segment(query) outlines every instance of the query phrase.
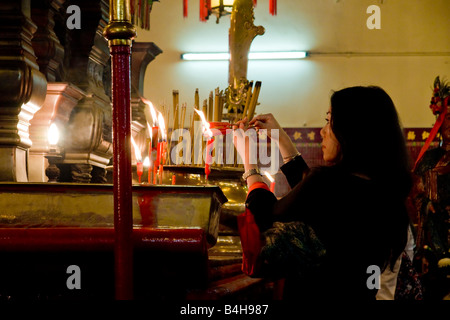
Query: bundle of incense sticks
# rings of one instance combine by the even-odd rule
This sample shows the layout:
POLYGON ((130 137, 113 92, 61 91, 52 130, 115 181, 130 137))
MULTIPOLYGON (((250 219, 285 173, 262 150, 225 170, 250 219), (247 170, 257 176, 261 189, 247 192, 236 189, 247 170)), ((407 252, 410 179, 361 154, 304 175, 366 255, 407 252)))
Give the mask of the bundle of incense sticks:
POLYGON ((173 111, 174 117, 173 128, 175 131, 178 127, 179 123, 179 91, 177 90, 173 90, 173 111))
MULTIPOLYGON (((247 84, 246 91, 246 99, 243 108, 243 113, 239 113, 237 108, 234 113, 226 113, 226 119, 231 122, 223 122, 223 109, 227 99, 219 87, 210 92, 208 99, 203 100, 202 106, 200 106, 200 97, 198 88, 195 89, 194 100, 194 108, 202 111, 206 119, 210 123, 211 128, 218 129, 221 134, 226 134, 226 129, 231 129, 236 122, 246 117, 250 121, 254 116, 256 107, 258 104, 258 99, 261 87, 261 81, 256 81, 253 87, 254 82, 252 81, 247 84)), ((173 110, 172 131, 184 128, 186 120, 187 107, 187 103, 180 104, 179 94, 178 90, 173 90, 173 110)), ((188 121, 191 140, 191 164, 202 166, 205 164, 205 159, 195 159, 194 146, 195 143, 201 143, 201 150, 205 150, 207 142, 203 140, 200 142, 194 141, 198 134, 196 122, 200 121, 200 118, 196 112, 192 111, 188 121)), ((168 143, 168 152, 170 153, 172 146, 170 137, 168 143)), ((171 163, 170 155, 167 160, 171 163)), ((215 154, 215 148, 211 151, 215 154)), ((170 113, 168 110, 167 119, 170 113)), ((234 161, 237 162, 236 156, 234 161)))
POLYGON ((257 81, 253 90, 253 92, 251 92, 252 82, 249 83, 249 86, 247 92, 246 105, 245 103, 244 111, 242 115, 242 119, 246 117, 249 121, 254 117, 256 106, 258 102, 258 99, 261 87, 261 82, 257 81))
POLYGON ((241 119, 245 118, 248 112, 248 110, 250 105, 252 92, 253 86, 253 81, 252 81, 248 83, 247 88, 247 92, 246 101, 242 115, 242 117, 241 119))
MULTIPOLYGON (((173 104, 172 108, 173 112, 173 119, 172 132, 178 128, 179 124, 179 92, 178 90, 174 90, 172 91, 173 97, 173 104)), ((169 137, 168 142, 168 150, 170 156, 170 152, 172 144, 172 141, 169 137)), ((171 162, 171 158, 169 155, 168 160, 169 164, 173 164, 171 162)), ((169 126, 168 129, 169 131, 169 126)))
POLYGON ((214 114, 213 121, 216 122, 220 122, 220 103, 219 88, 217 88, 215 89, 214 110, 214 114))

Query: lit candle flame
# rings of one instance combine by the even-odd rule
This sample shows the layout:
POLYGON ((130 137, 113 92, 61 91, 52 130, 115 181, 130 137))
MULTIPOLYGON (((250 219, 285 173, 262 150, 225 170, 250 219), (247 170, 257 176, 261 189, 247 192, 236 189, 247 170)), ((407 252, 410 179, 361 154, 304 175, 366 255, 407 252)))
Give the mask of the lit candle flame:
POLYGON ((151 101, 148 100, 144 98, 141 98, 144 103, 149 107, 153 122, 153 127, 158 126, 158 119, 155 108, 154 107, 151 101))
POLYGON ((194 108, 194 109, 200 117, 202 122, 202 134, 209 138, 213 136, 213 132, 211 131, 209 122, 206 120, 205 116, 202 111, 198 110, 194 108))
POLYGON ((274 182, 274 178, 266 171, 264 173, 271 183, 274 182))
POLYGON ((48 131, 48 141, 50 145, 57 145, 57 144, 59 140, 59 131, 55 123, 51 123, 51 124, 48 131))
POLYGON ((147 125, 148 132, 150 139, 152 134, 152 129, 149 123, 147 122, 146 121, 147 125))
POLYGON ((150 166, 150 161, 149 157, 146 157, 144 160, 143 165, 144 167, 149 168, 150 166))
POLYGON ((166 131, 164 118, 161 112, 158 112, 158 124, 161 132, 161 136, 163 141, 166 141, 167 137, 167 135, 166 131))
POLYGON ((140 162, 142 159, 142 157, 139 149, 134 139, 132 138, 134 137, 131 137, 131 141, 134 148, 136 159, 136 161, 140 162))

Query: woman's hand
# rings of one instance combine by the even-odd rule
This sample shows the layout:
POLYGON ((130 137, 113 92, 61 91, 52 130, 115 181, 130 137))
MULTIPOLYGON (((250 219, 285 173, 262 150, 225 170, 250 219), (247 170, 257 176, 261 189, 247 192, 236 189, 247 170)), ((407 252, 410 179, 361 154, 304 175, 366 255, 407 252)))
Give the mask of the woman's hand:
POLYGON ((273 115, 270 113, 255 116, 249 123, 250 127, 252 125, 257 129, 267 129, 267 135, 272 138, 272 130, 278 130, 278 134, 275 139, 271 139, 279 145, 281 156, 282 154, 283 159, 291 157, 297 154, 298 152, 295 146, 287 134, 281 127, 273 115))
POLYGON ((255 116, 249 123, 250 126, 254 126, 257 129, 265 129, 267 130, 267 134, 270 138, 271 136, 271 130, 275 129, 281 131, 282 129, 278 122, 277 121, 271 113, 267 114, 264 114, 255 116))
MULTIPOLYGON (((249 135, 245 133, 248 129, 248 122, 247 118, 245 118, 237 122, 233 127, 233 142, 238 153, 243 161, 245 166, 250 164, 250 140, 249 135)), ((256 140, 251 142, 256 143, 256 140)))
MULTIPOLYGON (((247 118, 245 118, 242 120, 237 122, 233 127, 233 141, 236 149, 241 158, 243 159, 245 172, 249 171, 248 170, 257 168, 256 148, 257 140, 256 133, 252 128, 253 133, 251 132, 247 132, 249 124, 247 118)), ((249 187, 254 183, 263 181, 261 175, 253 175, 247 178, 247 183, 249 187)))

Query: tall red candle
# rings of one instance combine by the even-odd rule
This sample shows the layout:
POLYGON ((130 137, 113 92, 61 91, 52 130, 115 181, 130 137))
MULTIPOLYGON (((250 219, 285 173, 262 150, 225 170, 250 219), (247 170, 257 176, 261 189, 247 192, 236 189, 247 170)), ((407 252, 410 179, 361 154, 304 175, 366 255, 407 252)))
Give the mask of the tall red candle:
POLYGON ((151 141, 151 145, 152 163, 153 167, 152 170, 153 180, 153 184, 156 184, 157 170, 159 166, 159 160, 158 155, 159 157, 158 150, 158 143, 159 143, 158 139, 159 131, 159 127, 155 126, 152 127, 151 141))
POLYGON ((141 162, 137 162, 136 167, 137 167, 137 171, 138 179, 139 183, 141 183, 141 178, 143 174, 143 163, 141 162))

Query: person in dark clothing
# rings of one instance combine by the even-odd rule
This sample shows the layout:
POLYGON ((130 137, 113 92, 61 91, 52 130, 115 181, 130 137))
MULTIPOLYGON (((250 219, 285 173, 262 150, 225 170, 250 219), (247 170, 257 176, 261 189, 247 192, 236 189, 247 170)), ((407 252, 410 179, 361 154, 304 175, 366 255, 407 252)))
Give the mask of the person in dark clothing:
POLYGON ((246 180, 249 188, 246 206, 253 214, 261 232, 268 230, 277 222, 301 221, 311 227, 325 248, 325 257, 321 263, 302 274, 290 272, 285 273, 284 299, 327 299, 374 300, 377 290, 368 285, 369 267, 376 266, 382 271, 393 267, 406 246, 409 219, 405 203, 412 184, 409 159, 402 130, 394 104, 386 92, 378 87, 351 87, 332 93, 331 105, 326 118, 327 123, 321 130, 323 157, 328 166, 309 168, 290 139, 271 114, 259 115, 249 121, 245 119, 238 123, 235 145, 244 162, 246 180), (277 199, 268 189, 257 169, 257 165, 249 162, 245 154, 251 151, 243 133, 250 124, 258 129, 266 129, 269 137, 273 129, 279 130, 279 149, 285 163, 280 167, 291 187, 291 191, 281 199, 277 199))

